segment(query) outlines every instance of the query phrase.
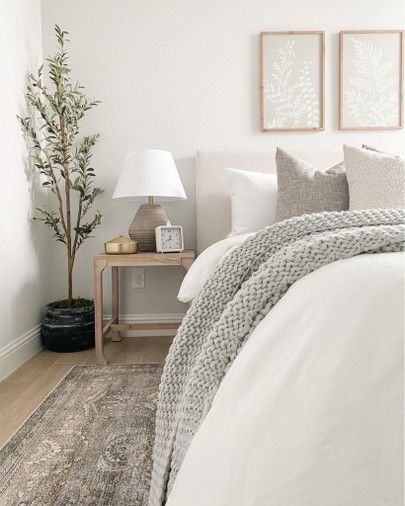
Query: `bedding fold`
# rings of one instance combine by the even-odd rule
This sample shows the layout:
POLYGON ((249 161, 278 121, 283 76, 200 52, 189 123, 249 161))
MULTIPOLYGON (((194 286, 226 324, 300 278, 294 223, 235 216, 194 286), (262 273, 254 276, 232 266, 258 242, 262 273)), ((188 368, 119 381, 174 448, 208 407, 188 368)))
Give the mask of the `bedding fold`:
POLYGON ((164 504, 192 438, 210 408, 213 398, 224 375, 243 344, 258 324, 281 298, 292 284, 309 273, 334 261, 366 253, 401 251, 404 247, 404 228, 405 212, 401 210, 367 210, 306 215, 279 222, 258 232, 227 256, 207 282, 187 313, 170 350, 163 373, 159 394, 149 506, 164 504))

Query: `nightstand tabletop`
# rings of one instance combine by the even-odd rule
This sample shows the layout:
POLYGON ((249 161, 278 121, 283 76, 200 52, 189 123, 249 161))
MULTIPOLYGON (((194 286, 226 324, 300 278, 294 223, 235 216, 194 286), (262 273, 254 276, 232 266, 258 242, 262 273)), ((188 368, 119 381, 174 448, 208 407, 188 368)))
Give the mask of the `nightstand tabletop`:
POLYGON ((175 253, 140 252, 133 254, 112 254, 100 253, 93 258, 94 263, 104 264, 105 267, 122 266, 132 266, 147 267, 167 265, 174 265, 183 266, 187 269, 186 264, 195 259, 195 250, 184 250, 183 252, 175 253))

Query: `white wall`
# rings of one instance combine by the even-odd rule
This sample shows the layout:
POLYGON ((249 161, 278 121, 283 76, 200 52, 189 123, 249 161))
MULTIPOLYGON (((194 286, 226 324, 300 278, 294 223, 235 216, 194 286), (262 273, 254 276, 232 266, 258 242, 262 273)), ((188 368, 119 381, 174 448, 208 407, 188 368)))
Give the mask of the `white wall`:
POLYGON ((47 279, 43 267, 46 263, 48 237, 32 222, 33 208, 38 201, 36 194, 37 183, 32 180, 26 161, 26 147, 16 117, 23 110, 24 100, 23 93, 27 72, 33 70, 41 61, 42 56, 41 33, 41 16, 39 0, 0 0, 0 56, 1 68, 0 91, 0 200, 1 204, 0 217, 1 244, 0 283, 0 378, 9 372, 25 358, 38 348, 38 337, 37 326, 46 297, 47 279))
MULTIPOLYGON (((71 53, 75 74, 86 86, 89 92, 104 102, 89 116, 85 130, 100 132, 102 136, 95 157, 99 183, 107 189, 98 204, 104 215, 104 221, 95 239, 84 248, 78 266, 77 293, 91 295, 92 279, 90 265, 91 255, 102 249, 103 242, 126 230, 135 211, 131 204, 110 200, 124 155, 137 148, 157 147, 171 150, 176 158, 189 200, 165 206, 173 222, 185 225, 186 247, 195 246, 195 224, 194 157, 197 149, 266 148, 273 150, 279 145, 287 149, 302 151, 320 146, 324 149, 333 148, 346 142, 357 144, 364 142, 397 152, 404 152, 405 131, 344 133, 338 131, 338 31, 347 29, 405 28, 405 4, 403 0, 152 0, 42 0, 44 53, 48 54, 54 46, 52 27, 56 22, 71 33, 71 53), (260 133, 258 103, 258 32, 266 30, 285 30, 289 29, 324 29, 326 33, 326 130, 319 133, 260 133)), ((183 274, 179 269, 146 271, 146 290, 131 290, 127 279, 124 288, 128 296, 122 310, 128 313, 175 313, 184 311, 184 307, 174 299, 183 274)), ((63 264, 54 263, 53 298, 64 296, 63 264)))

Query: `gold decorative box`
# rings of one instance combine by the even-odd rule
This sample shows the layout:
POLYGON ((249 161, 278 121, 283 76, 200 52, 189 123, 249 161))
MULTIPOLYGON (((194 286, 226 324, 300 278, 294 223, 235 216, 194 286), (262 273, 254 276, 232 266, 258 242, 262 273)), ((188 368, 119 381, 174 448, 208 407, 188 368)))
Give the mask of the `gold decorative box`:
POLYGON ((105 252, 108 254, 132 254, 137 253, 138 249, 138 243, 127 237, 123 235, 119 235, 119 236, 105 243, 105 252))

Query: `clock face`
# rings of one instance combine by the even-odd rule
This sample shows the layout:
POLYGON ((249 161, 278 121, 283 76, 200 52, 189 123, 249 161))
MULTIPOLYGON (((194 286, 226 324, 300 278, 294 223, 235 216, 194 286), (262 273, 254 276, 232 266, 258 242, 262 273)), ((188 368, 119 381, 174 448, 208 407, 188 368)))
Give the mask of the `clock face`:
POLYGON ((182 250, 182 244, 181 229, 177 227, 166 227, 161 229, 161 245, 163 250, 182 250))

